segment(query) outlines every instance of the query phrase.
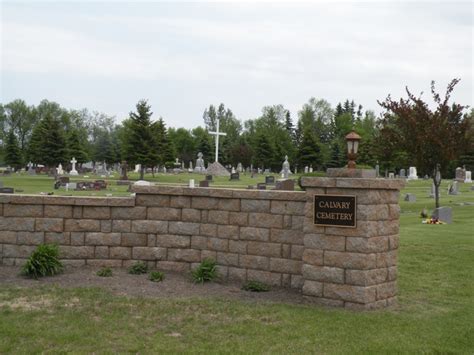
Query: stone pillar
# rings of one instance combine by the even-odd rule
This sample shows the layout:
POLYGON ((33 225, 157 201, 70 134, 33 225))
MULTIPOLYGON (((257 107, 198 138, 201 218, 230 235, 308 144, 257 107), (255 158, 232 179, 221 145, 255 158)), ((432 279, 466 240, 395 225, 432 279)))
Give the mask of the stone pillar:
MULTIPOLYGON (((308 299, 321 304, 356 309, 370 309, 388 307, 396 302, 397 288, 397 252, 399 241, 399 190, 405 185, 403 180, 390 179, 329 177, 322 178, 302 177, 301 184, 307 193, 304 227, 304 249, 302 272, 304 283, 302 292, 308 299), (356 227, 319 226, 314 223, 314 195, 339 195, 356 196, 356 227)), ((340 171, 337 176, 341 176, 340 171)))

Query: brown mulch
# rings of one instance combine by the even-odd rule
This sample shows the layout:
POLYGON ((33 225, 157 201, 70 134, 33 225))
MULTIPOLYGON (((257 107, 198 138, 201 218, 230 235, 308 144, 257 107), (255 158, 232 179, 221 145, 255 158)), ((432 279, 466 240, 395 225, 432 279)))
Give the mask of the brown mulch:
POLYGON ((0 266, 0 286, 29 287, 54 286, 67 288, 84 287, 98 287, 118 295, 131 296, 139 296, 155 298, 165 297, 182 298, 217 298, 256 302, 267 302, 297 304, 303 303, 304 299, 299 291, 281 288, 272 287, 269 292, 250 292, 241 290, 241 285, 236 283, 210 282, 203 284, 194 284, 189 275, 172 272, 165 272, 165 279, 158 283, 149 281, 146 274, 140 275, 129 275, 126 269, 113 269, 113 277, 100 277, 96 275, 98 268, 83 267, 79 268, 68 268, 61 274, 51 277, 47 277, 36 280, 23 277, 19 273, 19 267, 5 266, 0 266))

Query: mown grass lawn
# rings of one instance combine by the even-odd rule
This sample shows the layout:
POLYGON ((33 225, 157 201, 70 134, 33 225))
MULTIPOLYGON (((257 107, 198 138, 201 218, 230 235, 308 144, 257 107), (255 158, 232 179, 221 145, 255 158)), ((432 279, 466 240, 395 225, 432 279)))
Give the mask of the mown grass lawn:
POLYGON ((474 354, 474 205, 464 205, 474 202, 474 193, 463 184, 460 196, 447 196, 443 193, 440 204, 453 207, 454 223, 450 225, 423 225, 418 215, 423 206, 432 209, 433 199, 427 199, 430 181, 409 182, 402 194, 412 191, 417 197, 417 203, 402 202, 401 245, 399 251, 399 306, 389 310, 366 312, 354 312, 308 305, 291 305, 204 298, 184 299, 156 299, 118 296, 99 289, 65 289, 50 287, 20 289, 0 285, 0 353, 61 352, 110 352, 169 353, 187 352, 228 353, 449 353, 474 354))
MULTIPOLYGON (((127 190, 129 186, 117 185, 118 174, 108 178, 102 178, 98 175, 89 174, 69 178, 71 182, 88 181, 92 181, 102 179, 106 180, 108 186, 106 190, 96 191, 66 191, 64 187, 57 190, 54 189, 54 178, 44 174, 33 176, 23 173, 18 174, 14 173, 9 176, 0 176, 0 181, 3 182, 4 187, 13 187, 17 193, 29 194, 50 193, 57 195, 92 196, 99 196, 112 195, 113 197, 126 196, 131 196, 127 190)), ((190 178, 195 180, 195 186, 199 186, 199 181, 205 180, 205 175, 191 173, 169 174, 160 174, 153 176, 150 174, 145 174, 145 180, 158 184, 184 186, 188 186, 190 178)), ((255 185, 265 182, 265 175, 259 174, 252 178, 251 174, 243 173, 238 181, 230 181, 228 177, 214 177, 213 182, 210 183, 210 187, 246 188, 250 185, 255 185)), ((128 173, 128 176, 133 182, 139 179, 138 173, 128 173)), ((275 177, 275 181, 281 177, 275 174, 268 174, 275 177)), ((322 173, 313 173, 312 176, 325 175, 322 173)), ((296 179, 300 175, 290 176, 296 179)), ((299 188, 296 183, 295 187, 298 191, 299 188)))

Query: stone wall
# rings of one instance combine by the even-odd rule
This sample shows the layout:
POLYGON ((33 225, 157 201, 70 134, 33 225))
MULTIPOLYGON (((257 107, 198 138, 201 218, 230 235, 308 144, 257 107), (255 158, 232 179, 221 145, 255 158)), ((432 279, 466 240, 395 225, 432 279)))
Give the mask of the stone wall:
POLYGON ((126 267, 137 260, 146 261, 152 268, 185 272, 207 257, 216 259, 222 278, 236 281, 257 280, 273 285, 300 289, 307 298, 317 303, 354 309, 369 309, 389 306, 396 301, 397 253, 399 238, 399 191, 404 183, 398 180, 335 177, 331 178, 302 178, 302 184, 306 190, 301 192, 169 187, 135 187, 136 196, 128 198, 106 198, 0 195, 0 263, 6 265, 21 265, 39 243, 58 243, 64 264, 75 266, 97 266, 126 267), (357 228, 350 228, 316 226, 313 221, 313 199, 315 195, 352 195, 357 197, 357 228))
POLYGON ((126 267, 138 260, 146 261, 150 266, 162 270, 187 271, 208 256, 217 260, 221 276, 233 280, 257 280, 273 285, 298 288, 302 287, 303 222, 306 196, 303 192, 263 191, 169 187, 136 187, 136 198, 109 198, 0 195, 0 257, 3 265, 21 265, 39 243, 59 243, 60 254, 65 264, 76 266, 88 265, 97 266, 126 267))

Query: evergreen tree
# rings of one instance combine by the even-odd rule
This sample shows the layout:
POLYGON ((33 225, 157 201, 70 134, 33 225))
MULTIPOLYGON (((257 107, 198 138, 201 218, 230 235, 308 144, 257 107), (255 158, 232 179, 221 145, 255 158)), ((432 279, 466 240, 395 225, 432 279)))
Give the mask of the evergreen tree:
POLYGON ((343 114, 344 112, 343 108, 342 107, 341 103, 338 103, 336 107, 335 114, 334 116, 337 117, 343 114))
POLYGON ((136 112, 130 112, 128 128, 128 131, 125 136, 125 145, 124 149, 125 153, 125 157, 129 164, 141 164, 140 179, 144 178, 145 167, 152 167, 157 160, 155 156, 156 152, 152 151, 156 145, 153 134, 151 118, 152 112, 150 111, 151 107, 148 105, 146 100, 140 100, 136 106, 136 112))
POLYGON ((331 144, 330 161, 327 163, 327 167, 332 168, 338 168, 344 166, 345 164, 344 154, 345 150, 341 149, 341 143, 336 140, 331 144))
POLYGON ((322 162, 322 157, 320 153, 320 148, 316 138, 309 128, 305 128, 303 131, 302 138, 298 153, 298 158, 299 166, 303 167, 312 165, 315 169, 316 168, 320 167, 322 162))
POLYGON ((285 127, 287 131, 292 138, 294 137, 294 128, 290 113, 289 109, 288 111, 287 109, 285 116, 285 127))
POLYGON ((269 140, 265 133, 259 133, 256 139, 256 143, 254 159, 256 166, 263 168, 270 165, 273 155, 273 151, 269 140))
POLYGON ((5 150, 5 162, 16 170, 20 169, 22 165, 21 153, 18 141, 12 129, 11 129, 7 137, 6 145, 5 150))
POLYGON ((161 165, 165 165, 173 161, 173 152, 164 120, 160 117, 158 121, 153 124, 154 135, 155 139, 155 149, 158 153, 157 160, 157 164, 161 165))
POLYGON ((88 159, 88 157, 85 148, 83 144, 80 140, 79 135, 76 129, 73 129, 70 133, 67 139, 67 148, 68 158, 72 159, 74 157, 77 161, 80 164, 85 163, 88 159))
POLYGON ((44 115, 44 116, 34 129, 32 138, 30 141, 29 149, 31 160, 38 164, 43 164, 47 167, 51 168, 55 167, 60 163, 66 163, 66 143, 63 132, 58 119, 54 118, 48 113, 44 115))
MULTIPOLYGON (((116 162, 115 150, 110 136, 109 131, 103 130, 98 136, 95 148, 94 157, 94 162, 105 162, 108 164, 112 164, 116 162)), ((79 161, 77 157, 75 158, 79 161)))
POLYGON ((41 158, 41 151, 42 141, 41 128, 42 126, 40 121, 39 123, 37 123, 32 132, 32 134, 28 145, 27 154, 27 159, 35 164, 39 163, 42 159, 41 158))

